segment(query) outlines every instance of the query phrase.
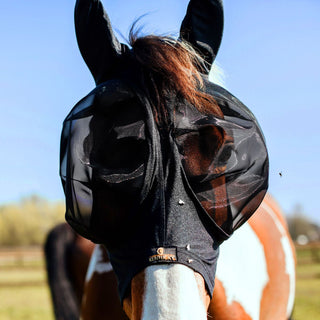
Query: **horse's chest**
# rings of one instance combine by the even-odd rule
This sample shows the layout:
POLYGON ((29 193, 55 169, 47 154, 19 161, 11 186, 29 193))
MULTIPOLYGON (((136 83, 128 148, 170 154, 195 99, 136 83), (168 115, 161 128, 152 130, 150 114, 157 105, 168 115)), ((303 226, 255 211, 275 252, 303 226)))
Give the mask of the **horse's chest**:
POLYGON ((211 308, 214 315, 219 308, 219 314, 226 312, 229 319, 250 319, 255 320, 286 319, 290 316, 293 307, 295 288, 295 266, 294 253, 286 229, 270 204, 265 201, 248 223, 235 232, 233 236, 220 247, 220 256, 218 262, 216 277, 216 284, 211 308), (234 313, 234 317, 229 315, 234 313))

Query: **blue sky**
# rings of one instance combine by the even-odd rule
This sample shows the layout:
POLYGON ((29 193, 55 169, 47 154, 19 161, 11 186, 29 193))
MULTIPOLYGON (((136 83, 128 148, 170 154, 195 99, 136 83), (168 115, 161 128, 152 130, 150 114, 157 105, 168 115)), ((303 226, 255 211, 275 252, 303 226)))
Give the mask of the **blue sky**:
MULTIPOLYGON (((270 191, 288 214, 299 203, 309 217, 320 223, 318 203, 320 174, 318 169, 320 156, 319 127, 320 115, 318 97, 320 78, 320 21, 319 16, 320 4, 319 0, 225 0, 225 27, 223 40, 217 59, 225 74, 226 87, 249 107, 257 117, 265 133, 270 155, 270 191)), ((0 131, 1 161, 0 204, 11 202, 32 194, 38 194, 51 200, 64 199, 58 173, 59 141, 62 121, 72 106, 94 87, 94 82, 80 55, 75 39, 73 23, 73 11, 74 1, 64 1, 22 0, 8 1, 0 0, 0 21, 1 39, 0 62, 0 131)), ((103 0, 104 5, 110 16, 115 29, 126 36, 132 22, 143 13, 150 13, 143 21, 146 32, 177 34, 188 2, 184 0, 133 0, 113 1, 103 0)))

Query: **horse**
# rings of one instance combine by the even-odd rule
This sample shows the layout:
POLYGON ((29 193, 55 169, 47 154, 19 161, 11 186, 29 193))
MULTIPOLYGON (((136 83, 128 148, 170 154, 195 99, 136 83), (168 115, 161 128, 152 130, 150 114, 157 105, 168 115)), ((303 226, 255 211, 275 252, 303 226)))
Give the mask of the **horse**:
MULTIPOLYGON (((285 219, 279 206, 268 193, 257 211, 230 239, 221 245, 212 300, 206 295, 204 283, 200 275, 179 265, 166 265, 152 266, 142 271, 133 278, 131 284, 131 291, 121 307, 117 292, 117 280, 104 245, 94 245, 80 236, 74 236, 69 245, 69 269, 78 274, 77 280, 68 273, 70 286, 84 289, 77 295, 82 297, 81 306, 78 299, 75 314, 81 314, 81 319, 86 320, 93 319, 100 320, 155 319, 160 312, 163 316, 158 319, 189 319, 192 313, 194 319, 209 319, 225 320, 270 319, 285 320, 290 318, 293 309, 295 292, 295 268, 296 262, 294 246, 290 237, 285 219), (170 292, 171 287, 176 289, 182 286, 186 287, 174 292, 170 292), (88 265, 86 276, 81 264, 88 265), (74 260, 77 251, 80 259, 74 260), (162 285, 162 278, 169 282, 162 285), (92 251, 90 263, 88 257, 92 251), (78 285, 85 281, 84 286, 78 285)), ((67 303, 66 299, 55 300, 56 319, 76 319, 66 316, 59 318, 58 314, 62 314, 62 302, 67 303)), ((61 285, 54 285, 50 281, 52 296, 60 297, 63 293, 61 285)), ((50 262, 54 259, 46 259, 50 262)))
POLYGON ((90 259, 92 253, 94 249, 94 244, 74 232, 69 225, 65 223, 61 223, 53 228, 48 234, 44 246, 44 253, 46 265, 46 271, 55 315, 55 319, 68 320, 72 320, 79 319, 81 302, 84 290, 85 281, 85 277, 90 259))
MULTIPOLYGON (((295 290, 295 268, 296 262, 294 246, 289 234, 286 222, 280 208, 271 196, 267 195, 265 199, 255 214, 229 240, 222 244, 216 275, 215 286, 212 299, 209 301, 207 310, 205 307, 208 297, 205 293, 204 283, 200 275, 189 272, 195 279, 194 284, 183 284, 186 280, 185 276, 189 270, 176 270, 174 279, 167 275, 166 284, 161 287, 161 281, 170 266, 150 266, 134 277, 131 283, 130 297, 126 298, 123 305, 129 319, 191 319, 192 309, 196 309, 193 318, 200 319, 200 314, 206 313, 206 319, 227 320, 262 320, 275 319, 280 320, 290 319, 294 304, 295 290), (181 286, 191 291, 176 291, 173 297, 170 288, 181 286), (161 301, 160 294, 167 305, 163 306, 156 298, 161 301), (184 305, 178 300, 187 301, 191 304, 184 305), (180 314, 172 312, 171 307, 183 310, 174 310, 180 314), (197 301, 200 308, 194 307, 197 301), (159 278, 154 275, 159 272, 159 278), (159 312, 163 315, 158 317, 159 312), (178 284, 172 282, 183 282, 178 284)), ((112 305, 108 301, 110 292, 115 288, 116 283, 110 262, 103 246, 97 245, 94 250, 87 275, 84 296, 81 309, 82 319, 126 319, 112 317, 112 305), (103 305, 96 301, 97 297, 104 300, 104 310, 100 309, 103 305)), ((112 295, 117 295, 115 289, 112 295)))
POLYGON ((60 174, 66 198, 66 221, 81 235, 108 248, 107 254, 101 245, 96 247, 89 265, 81 307, 81 319, 115 319, 119 315, 134 320, 207 319, 208 315, 217 319, 269 319, 265 316, 273 307, 272 319, 287 319, 291 311, 294 257, 284 223, 269 205, 262 204, 259 215, 234 234, 233 238, 222 245, 256 210, 265 196, 268 185, 268 155, 264 138, 257 121, 251 111, 229 92, 216 84, 210 83, 206 77, 221 42, 223 19, 222 0, 190 1, 186 16, 181 25, 180 40, 164 36, 141 36, 132 28, 129 35, 131 50, 126 44, 120 44, 112 32, 111 23, 100 1, 77 0, 75 11, 76 33, 80 50, 98 86, 71 109, 63 124, 60 153, 60 174), (268 260, 280 267, 273 273, 268 260), (220 245, 221 257, 215 278, 220 245), (274 299, 279 291, 284 300, 274 299), (279 248, 269 247, 268 243, 279 244, 279 248), (116 286, 121 302, 117 303, 116 286), (273 220, 266 218, 273 212, 273 220), (122 308, 127 316, 120 314, 122 308))

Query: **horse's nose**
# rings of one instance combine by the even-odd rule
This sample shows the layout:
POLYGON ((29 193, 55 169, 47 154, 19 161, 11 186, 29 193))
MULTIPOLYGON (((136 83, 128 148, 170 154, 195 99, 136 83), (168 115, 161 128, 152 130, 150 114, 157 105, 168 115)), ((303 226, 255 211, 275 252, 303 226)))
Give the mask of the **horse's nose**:
POLYGON ((149 266, 133 278, 131 282, 131 290, 128 296, 124 300, 123 305, 126 312, 130 319, 141 320, 207 320, 207 310, 210 300, 203 277, 185 265, 175 263, 173 264, 161 264, 149 266))

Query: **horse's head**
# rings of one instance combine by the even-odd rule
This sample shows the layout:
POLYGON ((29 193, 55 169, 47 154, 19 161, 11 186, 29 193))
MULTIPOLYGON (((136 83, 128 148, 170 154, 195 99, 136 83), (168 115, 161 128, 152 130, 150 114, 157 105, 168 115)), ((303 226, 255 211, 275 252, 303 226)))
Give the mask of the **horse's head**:
MULTIPOLYGON (((62 136, 61 171, 67 197, 67 221, 81 234, 107 247, 114 272, 117 276, 120 296, 128 314, 134 319, 136 310, 141 310, 141 304, 149 306, 146 302, 161 296, 168 296, 170 300, 162 300, 167 307, 173 296, 184 298, 182 305, 197 301, 197 314, 202 310, 204 315, 209 298, 213 292, 216 268, 220 243, 229 237, 235 227, 241 225, 256 209, 266 191, 266 155, 264 141, 252 115, 235 98, 231 101, 230 94, 214 87, 209 90, 216 90, 225 117, 208 115, 181 101, 175 106, 171 125, 160 129, 154 119, 153 111, 146 97, 129 89, 120 81, 110 81, 97 88, 77 105, 66 119, 62 136)), ((158 315, 164 313, 163 306, 159 304, 158 315)))
POLYGON ((153 251, 149 258, 149 265, 133 276, 129 288, 123 300, 123 307, 130 319, 207 319, 207 311, 212 294, 219 245, 206 220, 208 216, 221 226, 228 219, 227 206, 223 201, 227 201, 224 172, 231 153, 233 142, 232 138, 220 127, 202 122, 197 119, 194 124, 186 123, 186 116, 179 119, 177 111, 176 120, 175 141, 183 167, 183 174, 177 173, 178 164, 173 159, 170 163, 172 171, 167 172, 168 176, 173 180, 169 186, 169 190, 172 201, 167 203, 172 208, 158 225, 154 227, 150 224, 147 228, 154 228, 153 233, 158 233, 160 229, 166 239, 166 246, 156 248, 148 247, 148 241, 143 241, 141 251, 153 251), (209 197, 197 197, 198 207, 190 199, 190 195, 185 190, 187 183, 196 192, 209 193, 209 197), (215 206, 214 199, 218 199, 222 203, 219 207, 215 206))
MULTIPOLYGON (((206 311, 213 291, 216 265, 219 251, 219 242, 214 231, 219 229, 214 219, 222 218, 220 225, 227 220, 226 205, 215 208, 214 199, 226 199, 226 193, 221 191, 225 186, 223 174, 226 168, 226 163, 230 156, 229 150, 232 140, 222 128, 207 123, 208 119, 199 120, 198 115, 192 124, 186 122, 187 117, 176 118, 176 130, 165 137, 158 135, 149 146, 148 132, 139 119, 142 115, 136 110, 135 115, 126 119, 114 116, 113 127, 106 139, 118 139, 119 147, 117 143, 105 143, 115 148, 111 154, 119 155, 129 150, 123 144, 130 146, 130 151, 135 144, 135 158, 140 159, 143 164, 143 175, 139 174, 139 164, 127 171, 122 170, 123 163, 112 162, 112 166, 123 176, 120 182, 111 184, 112 176, 105 176, 108 163, 92 154, 108 154, 110 150, 103 153, 99 151, 99 145, 95 145, 90 159, 101 179, 99 184, 93 195, 96 212, 105 212, 109 214, 92 216, 92 221, 97 235, 102 238, 109 253, 110 259, 118 279, 120 295, 125 310, 130 319, 206 319, 206 311), (144 188, 144 176, 152 183, 145 198, 138 205, 139 195, 132 199, 132 191, 144 188), (155 159, 145 158, 145 154, 151 154, 150 148, 154 148, 155 159), (152 173, 147 173, 151 162, 153 166, 152 173), (203 197, 197 197, 196 193, 201 193, 203 197), (185 305, 193 305, 190 310, 185 305)), ((92 128, 100 128, 95 122, 92 128)))

